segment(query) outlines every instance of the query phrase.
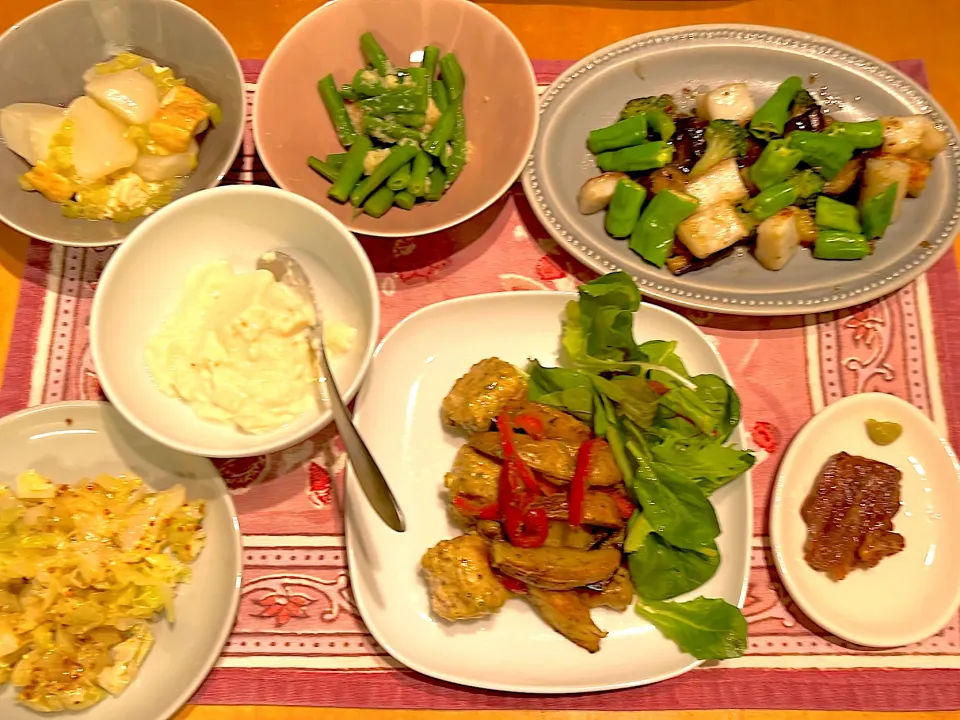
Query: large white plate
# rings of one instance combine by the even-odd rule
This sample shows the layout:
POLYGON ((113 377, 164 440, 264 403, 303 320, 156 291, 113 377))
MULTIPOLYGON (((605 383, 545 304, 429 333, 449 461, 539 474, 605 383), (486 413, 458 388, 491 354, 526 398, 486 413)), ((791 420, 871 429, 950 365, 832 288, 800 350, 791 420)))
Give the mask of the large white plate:
POLYGON ((932 422, 918 409, 895 396, 879 393, 853 395, 833 404, 810 420, 795 438, 781 463, 770 512, 772 550, 779 572, 790 595, 810 618, 840 638, 865 646, 892 647, 920 641, 938 632, 955 615, 960 599, 960 468, 948 442, 940 437, 932 422), (799 510, 827 458, 841 451, 887 463, 901 470, 901 509, 893 519, 894 529, 905 537, 905 549, 868 570, 855 570, 838 583, 811 568, 804 560, 803 547, 807 533, 799 510), (897 422, 903 426, 902 436, 889 446, 877 446, 866 436, 865 421, 869 418, 897 422))
MULTIPOLYGON (((209 460, 167 449, 133 429, 108 403, 81 401, 39 406, 0 419, 0 484, 11 484, 18 473, 31 467, 58 483, 73 482, 101 473, 138 475, 153 489, 163 489, 177 482, 184 483, 189 499, 205 499, 207 545, 193 566, 193 581, 180 588, 175 601, 176 621, 172 626, 162 620, 151 626, 157 640, 136 678, 119 698, 110 698, 82 712, 56 715, 99 720, 167 720, 190 698, 212 667, 234 623, 239 599, 242 545, 234 506, 217 471, 209 460)), ((15 691, 8 685, 0 689, 0 717, 4 720, 35 720, 43 716, 15 703, 15 691)))
MULTIPOLYGON (((436 304, 414 313, 390 332, 375 352, 371 373, 358 399, 357 425, 390 483, 407 520, 407 532, 397 535, 381 522, 365 500, 352 473, 348 476, 347 546, 353 591, 364 621, 380 645, 402 663, 425 674, 456 683, 497 690, 534 693, 588 692, 647 684, 677 675, 699 664, 632 612, 594 611, 596 624, 609 632, 600 652, 591 656, 553 631, 523 601, 511 601, 498 615, 470 623, 448 624, 431 615, 427 589, 418 568, 422 554, 440 540, 459 534, 450 523, 445 509, 442 480, 464 438, 441 427, 440 402, 452 385, 475 362, 492 355, 524 367, 530 357, 552 366, 557 361, 562 311, 574 294, 543 292, 515 292, 475 296, 436 304)), ((723 532, 718 541, 723 560, 717 575, 693 595, 719 597, 742 606, 747 586, 752 515, 749 474, 713 495, 723 532)), ((692 373, 713 373, 730 379, 724 364, 703 333, 677 314, 645 303, 638 314, 635 330, 638 340, 670 339, 679 341, 678 351, 692 373)), ((731 439, 743 444, 739 429, 731 439)))

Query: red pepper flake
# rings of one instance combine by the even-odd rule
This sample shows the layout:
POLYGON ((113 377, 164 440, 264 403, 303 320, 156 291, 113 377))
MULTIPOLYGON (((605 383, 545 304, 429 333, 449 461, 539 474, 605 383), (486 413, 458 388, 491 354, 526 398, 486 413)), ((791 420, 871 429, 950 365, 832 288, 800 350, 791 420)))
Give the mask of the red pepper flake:
POLYGON ((599 440, 594 439, 583 442, 578 451, 575 472, 570 484, 568 505, 569 509, 568 520, 571 526, 579 526, 583 521, 584 502, 590 465, 595 448, 599 440))
POLYGON ((458 510, 466 516, 484 520, 495 520, 499 518, 500 514, 499 503, 496 502, 484 504, 476 503, 465 497, 457 495, 454 499, 453 503, 458 510))
POLYGON ((540 418, 529 414, 520 414, 514 418, 515 425, 535 440, 542 440, 544 432, 544 425, 540 418))

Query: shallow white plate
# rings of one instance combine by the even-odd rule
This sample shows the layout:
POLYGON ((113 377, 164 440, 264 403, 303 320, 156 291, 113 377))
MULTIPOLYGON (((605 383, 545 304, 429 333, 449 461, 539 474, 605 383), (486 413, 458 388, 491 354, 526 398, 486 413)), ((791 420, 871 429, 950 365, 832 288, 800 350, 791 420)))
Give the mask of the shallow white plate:
POLYGON ((921 411, 895 396, 879 393, 867 393, 843 398, 816 415, 796 436, 781 463, 770 512, 770 532, 775 561, 788 593, 811 619, 840 638, 862 646, 891 647, 918 642, 938 632, 955 613, 960 602, 960 468, 949 444, 921 411), (901 510, 893 519, 894 529, 905 537, 905 549, 868 570, 855 570, 839 583, 812 569, 804 560, 803 547, 807 532, 799 510, 827 458, 842 451, 887 463, 901 470, 901 510), (902 436, 890 446, 877 446, 867 436, 865 422, 868 418, 896 422, 903 426, 902 436))
MULTIPOLYGON (((238 605, 242 547, 235 509, 221 478, 209 460, 177 452, 161 446, 134 429, 107 403, 80 401, 41 406, 0 418, 0 484, 12 484, 19 472, 32 467, 58 484, 73 482, 102 473, 139 475, 153 489, 162 489, 179 482, 185 485, 189 499, 205 499, 207 544, 193 567, 193 581, 179 589, 175 603, 176 621, 172 626, 161 620, 151 626, 157 640, 137 676, 120 698, 109 698, 85 711, 55 716, 102 720, 167 720, 193 695, 212 667, 234 623, 238 605)), ((0 687, 0 717, 4 720, 35 720, 43 716, 15 703, 14 689, 7 685, 0 687)))
MULTIPOLYGON (((441 427, 440 402, 457 378, 482 358, 496 356, 523 367, 533 357, 548 365, 556 364, 564 306, 577 295, 551 292, 516 292, 474 296, 432 305, 411 315, 385 338, 374 355, 372 371, 359 396, 357 418, 359 429, 388 479, 407 520, 407 532, 398 535, 385 526, 366 502, 352 473, 348 476, 347 545, 353 592, 366 625, 383 648, 402 663, 422 673, 451 682, 497 690, 534 693, 565 693, 595 691, 647 684, 680 674, 699 664, 630 610, 620 614, 604 609, 592 613, 598 626, 609 632, 599 653, 590 655, 549 628, 524 601, 511 601, 499 614, 479 621, 451 625, 433 617, 419 564, 422 554, 440 540, 460 534, 447 519, 442 480, 464 438, 441 427)), ((717 574, 693 595, 715 596, 742 606, 747 584, 752 512, 749 474, 717 492, 713 497, 723 532, 718 541, 723 560, 717 574)), ((637 315, 635 332, 639 340, 666 339, 679 341, 678 351, 692 373, 714 373, 730 380, 724 364, 702 332, 676 313, 645 304, 637 315)), ((744 444, 739 429, 731 440, 744 444)))

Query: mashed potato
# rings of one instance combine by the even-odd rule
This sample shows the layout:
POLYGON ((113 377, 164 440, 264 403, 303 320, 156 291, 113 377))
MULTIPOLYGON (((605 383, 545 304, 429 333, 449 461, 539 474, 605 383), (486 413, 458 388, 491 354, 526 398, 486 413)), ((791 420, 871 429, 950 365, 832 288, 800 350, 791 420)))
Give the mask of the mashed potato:
MULTIPOLYGON (((201 418, 235 425, 243 431, 255 434, 269 432, 290 423, 315 404, 315 395, 309 385, 315 379, 315 363, 309 342, 309 330, 317 322, 312 306, 293 290, 281 284, 266 270, 235 274, 227 261, 194 268, 179 306, 145 348, 146 363, 158 388, 169 396, 184 399, 201 418)), ((355 339, 355 330, 330 319, 325 336, 336 341, 327 344, 330 356, 346 354, 355 339)))

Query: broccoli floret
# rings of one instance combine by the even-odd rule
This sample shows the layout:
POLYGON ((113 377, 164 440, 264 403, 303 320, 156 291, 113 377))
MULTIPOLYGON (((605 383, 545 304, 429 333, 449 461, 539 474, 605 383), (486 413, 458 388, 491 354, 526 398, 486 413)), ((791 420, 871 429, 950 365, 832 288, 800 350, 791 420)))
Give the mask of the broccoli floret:
POLYGON ((691 176, 695 177, 704 174, 716 165, 726 160, 744 155, 747 151, 747 130, 735 121, 719 119, 711 121, 705 131, 706 149, 699 161, 692 167, 691 176))
POLYGON ((676 108, 674 98, 668 94, 657 96, 651 96, 632 99, 625 105, 620 114, 619 119, 623 120, 653 109, 659 109, 672 116, 675 114, 676 108))
POLYGON ((791 104, 790 112, 792 117, 794 117, 819 106, 817 102, 806 89, 802 89, 795 94, 791 104))
POLYGON ((825 185, 825 180, 817 173, 811 169, 794 172, 788 177, 786 181, 797 190, 799 201, 810 201, 818 195, 822 193, 825 185))

